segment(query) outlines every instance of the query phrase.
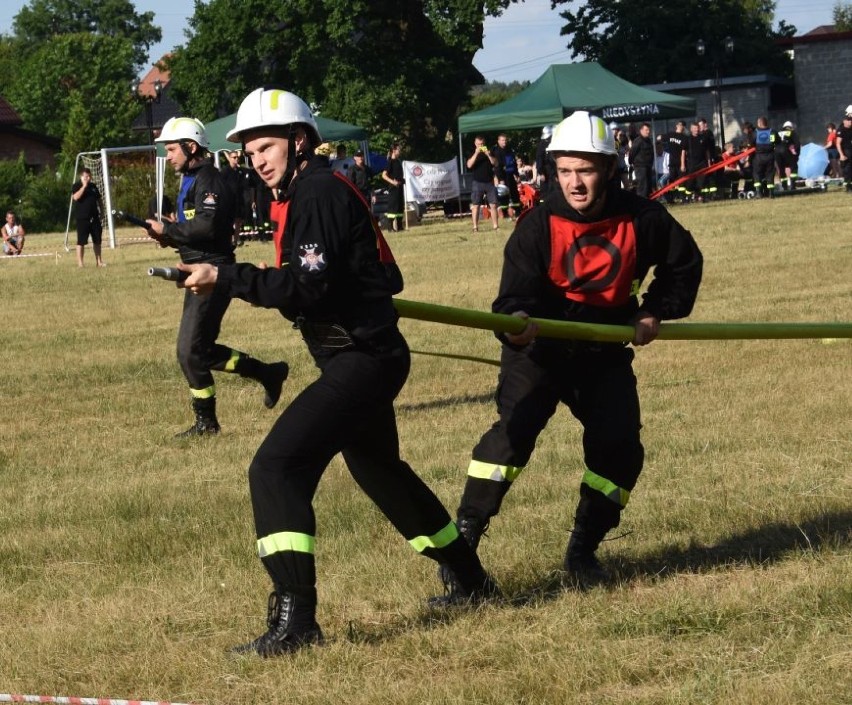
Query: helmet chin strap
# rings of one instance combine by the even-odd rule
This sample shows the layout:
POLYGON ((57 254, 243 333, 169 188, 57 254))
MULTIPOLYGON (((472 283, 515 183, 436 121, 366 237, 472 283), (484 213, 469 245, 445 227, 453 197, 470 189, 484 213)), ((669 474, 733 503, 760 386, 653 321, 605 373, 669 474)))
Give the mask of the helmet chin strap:
POLYGON ((303 156, 302 152, 297 151, 296 142, 296 126, 291 124, 288 133, 288 146, 287 167, 279 185, 279 189, 285 193, 296 174, 299 158, 303 156))

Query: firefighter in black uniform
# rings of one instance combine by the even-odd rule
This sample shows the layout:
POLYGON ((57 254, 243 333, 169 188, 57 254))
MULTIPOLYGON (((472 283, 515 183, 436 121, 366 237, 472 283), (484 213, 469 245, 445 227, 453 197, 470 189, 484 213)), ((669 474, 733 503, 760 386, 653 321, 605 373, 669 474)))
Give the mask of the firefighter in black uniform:
MULTIPOLYGON (((685 156, 687 144, 686 123, 681 120, 676 123, 675 131, 666 134, 664 142, 665 148, 669 155, 669 183, 673 183, 683 176, 686 172, 685 156)), ((683 183, 665 195, 667 202, 674 202, 675 196, 674 191, 679 199, 683 198, 686 190, 683 183)))
POLYGON ((776 131, 769 127, 768 120, 764 115, 758 118, 754 136, 755 151, 753 160, 754 168, 754 180, 758 197, 773 197, 775 186, 775 147, 781 141, 776 131))
POLYGON ((465 592, 454 597, 474 601, 497 591, 442 504, 400 456, 393 402, 407 378, 411 357, 399 329, 391 296, 402 289, 402 278, 367 203, 349 181, 331 170, 326 159, 313 153, 321 141, 314 117, 300 97, 281 89, 256 89, 243 100, 228 140, 241 141, 258 174, 270 188, 279 188, 283 199, 275 204, 277 268, 261 269, 248 264, 179 266, 192 273, 184 285, 195 292, 215 290, 267 308, 277 309, 300 330, 321 374, 299 394, 277 420, 251 462, 249 478, 259 555, 273 582, 266 633, 235 651, 272 657, 323 641, 315 616, 317 599, 314 548, 316 530, 312 499, 325 468, 337 453, 341 453, 353 478, 419 553, 451 565, 465 592))
MULTIPOLYGON (((537 208, 523 215, 506 244, 499 293, 492 307, 494 312, 589 323, 631 325, 635 328, 633 344, 644 345, 656 338, 661 320, 688 316, 696 297, 702 271, 702 256, 692 236, 658 202, 646 200, 618 187, 615 141, 603 120, 579 110, 557 125, 549 149, 555 161, 559 188, 537 208), (640 305, 637 296, 641 282, 652 267, 656 272, 640 305)), ((570 582, 584 587, 608 578, 594 553, 607 532, 617 526, 642 468, 644 453, 640 438, 640 410, 632 364, 633 350, 619 343, 596 343, 537 338, 537 327, 531 323, 520 335, 500 334, 503 345, 496 398, 499 418, 474 448, 456 523, 474 548, 499 509, 504 497, 531 457, 537 437, 562 401, 582 424, 585 465, 572 533, 563 564, 570 582)))
POLYGON ((839 158, 846 192, 852 192, 852 104, 846 108, 846 113, 843 119, 842 124, 837 133, 837 147, 839 154, 839 158))
POLYGON ((800 140, 792 122, 786 120, 778 134, 779 140, 776 144, 775 154, 777 171, 779 175, 781 188, 790 191, 795 190, 795 183, 798 177, 798 157, 801 150, 800 140))
MULTIPOLYGON (((194 118, 178 117, 168 119, 156 141, 165 145, 166 158, 181 176, 181 185, 177 200, 177 222, 149 220, 148 233, 164 247, 175 247, 184 263, 210 262, 216 264, 234 263, 233 240, 235 216, 235 196, 209 158, 207 137, 203 124, 194 118)), ((212 370, 234 373, 260 382, 264 388, 264 405, 271 409, 278 401, 289 368, 285 362, 266 364, 245 353, 217 343, 222 321, 232 299, 221 291, 196 297, 186 292, 177 342, 178 361, 190 387, 195 423, 178 437, 217 435, 221 429, 216 414, 216 391, 212 370)))

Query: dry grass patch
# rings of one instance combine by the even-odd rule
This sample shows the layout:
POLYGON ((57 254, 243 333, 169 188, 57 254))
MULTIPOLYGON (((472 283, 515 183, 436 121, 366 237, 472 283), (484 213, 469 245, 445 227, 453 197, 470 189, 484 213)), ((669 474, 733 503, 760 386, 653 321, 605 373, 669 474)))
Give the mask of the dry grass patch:
MULTIPOLYGON (((0 612, 0 692, 44 693, 237 705, 291 703, 645 703, 840 704, 852 690, 848 666, 852 608, 850 469, 852 462, 852 341, 661 341, 637 352, 636 366, 642 401, 647 464, 615 539, 602 546, 602 557, 620 574, 618 585, 584 594, 556 589, 553 572, 561 564, 582 469, 579 428, 566 409, 557 412, 481 547, 481 554, 510 597, 508 604, 449 614, 429 614, 423 600, 439 589, 433 564, 418 559, 356 487, 337 459, 317 492, 320 620, 330 643, 283 660, 231 659, 224 651, 262 630, 268 583, 256 558, 245 473, 252 454, 273 421, 254 385, 227 375, 217 378, 223 435, 209 443, 177 442, 171 436, 189 422, 189 403, 174 351, 181 296, 171 284, 146 277, 147 266, 172 264, 175 257, 153 246, 134 245, 107 252, 108 268, 77 270, 72 256, 0 263, 5 290, 19 312, 0 331, 7 361, 0 386, 6 433, 0 459, 0 612)), ((850 199, 833 194, 677 208, 673 212, 696 236, 706 256, 705 278, 694 321, 849 321, 850 199)), ((494 419, 496 366, 415 354, 411 376, 397 403, 403 454, 454 511, 473 444, 494 419)), ((472 235, 467 221, 435 220, 388 238, 407 278, 405 298, 486 310, 495 294, 506 230, 472 235)), ((292 367, 283 403, 316 376, 298 335, 277 314, 235 302, 224 321, 222 340, 266 359, 287 359, 292 367)), ((413 349, 497 360, 499 349, 491 333, 405 320, 400 323, 413 349)), ((249 244, 238 252, 242 260, 271 259, 271 245, 249 244)), ((32 250, 61 250, 62 235, 28 238, 32 250)))

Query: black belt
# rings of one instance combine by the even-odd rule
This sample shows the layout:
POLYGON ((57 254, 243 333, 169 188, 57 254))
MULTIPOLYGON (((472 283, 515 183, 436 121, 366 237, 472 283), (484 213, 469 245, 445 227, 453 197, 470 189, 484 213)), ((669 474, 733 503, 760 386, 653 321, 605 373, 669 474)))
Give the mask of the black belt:
POLYGON ((294 321, 294 327, 299 330, 309 349, 314 354, 328 354, 354 348, 355 343, 350 333, 341 324, 324 322, 311 322, 300 316, 294 321))

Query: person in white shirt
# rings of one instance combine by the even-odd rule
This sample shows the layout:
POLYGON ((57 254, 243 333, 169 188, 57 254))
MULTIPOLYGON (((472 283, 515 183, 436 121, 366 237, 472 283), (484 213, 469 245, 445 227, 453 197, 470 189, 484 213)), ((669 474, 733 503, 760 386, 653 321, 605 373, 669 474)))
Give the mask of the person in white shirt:
POLYGON ((25 231, 22 225, 18 221, 14 211, 8 210, 6 214, 6 221, 2 229, 3 245, 3 250, 4 254, 12 256, 17 256, 21 254, 23 249, 25 237, 25 231))

